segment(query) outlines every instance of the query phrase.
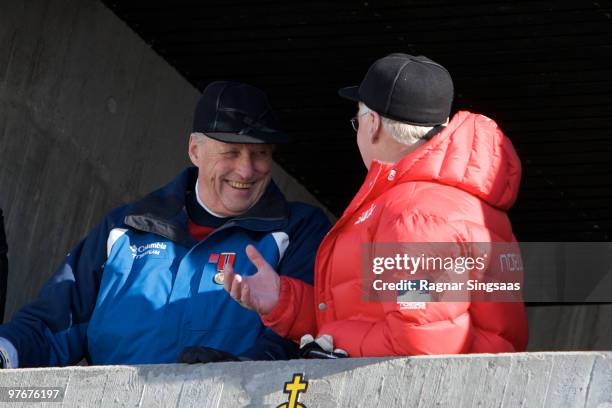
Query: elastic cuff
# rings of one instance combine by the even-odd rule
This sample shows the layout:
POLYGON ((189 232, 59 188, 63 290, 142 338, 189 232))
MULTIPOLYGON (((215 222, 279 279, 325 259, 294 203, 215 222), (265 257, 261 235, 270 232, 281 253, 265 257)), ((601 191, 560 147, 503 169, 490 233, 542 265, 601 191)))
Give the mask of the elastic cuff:
POLYGON ((268 327, 276 325, 281 319, 284 313, 286 312, 290 296, 290 283, 286 280, 290 278, 281 275, 280 280, 280 291, 278 300, 276 304, 272 310, 268 313, 260 316, 261 320, 264 325, 268 327))

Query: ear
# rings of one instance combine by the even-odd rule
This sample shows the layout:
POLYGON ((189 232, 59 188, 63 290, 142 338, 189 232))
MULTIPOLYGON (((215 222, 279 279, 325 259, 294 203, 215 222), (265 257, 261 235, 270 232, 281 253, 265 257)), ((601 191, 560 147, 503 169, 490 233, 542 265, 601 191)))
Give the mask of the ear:
POLYGON ((202 153, 201 152, 201 147, 199 143, 197 142, 197 138, 192 134, 190 136, 188 150, 188 154, 191 161, 198 168, 199 158, 202 153))
POLYGON ((382 126, 381 116, 377 113, 372 111, 369 116, 371 117, 372 123, 371 127, 370 128, 370 139, 372 144, 376 144, 380 139, 380 130, 382 126))

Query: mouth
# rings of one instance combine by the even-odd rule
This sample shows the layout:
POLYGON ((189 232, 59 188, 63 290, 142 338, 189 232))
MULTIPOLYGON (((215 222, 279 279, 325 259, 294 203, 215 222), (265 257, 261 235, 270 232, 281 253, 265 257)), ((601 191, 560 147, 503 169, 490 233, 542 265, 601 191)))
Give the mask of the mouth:
POLYGON ((231 187, 242 190, 247 190, 252 187, 255 183, 256 182, 241 182, 229 180, 227 180, 227 182, 231 187))

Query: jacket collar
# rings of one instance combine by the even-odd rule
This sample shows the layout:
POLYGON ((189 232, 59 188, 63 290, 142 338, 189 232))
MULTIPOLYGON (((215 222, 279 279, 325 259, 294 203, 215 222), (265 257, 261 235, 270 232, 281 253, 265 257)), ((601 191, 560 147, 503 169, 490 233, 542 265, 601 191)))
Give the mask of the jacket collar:
POLYGON ((396 163, 387 163, 373 160, 363 185, 345 212, 350 214, 357 209, 366 201, 373 200, 391 188, 400 184, 411 182, 430 182, 449 186, 462 190, 483 200, 494 207, 504 210, 509 209, 516 199, 521 177, 521 164, 511 142, 499 129, 496 123, 485 116, 460 110, 452 119, 449 124, 429 141, 408 154, 396 163))
MULTIPOLYGON (((158 234, 178 243, 188 243, 192 240, 187 229, 187 222, 188 218, 185 206, 185 199, 187 194, 193 192, 198 173, 197 167, 190 167, 185 170, 169 184, 153 192, 142 199, 131 204, 124 221, 126 225, 140 231, 158 234)), ((272 180, 263 195, 257 203, 245 213, 230 220, 220 228, 226 228, 237 226, 254 231, 272 231, 286 226, 288 219, 288 206, 285 198, 272 180)))

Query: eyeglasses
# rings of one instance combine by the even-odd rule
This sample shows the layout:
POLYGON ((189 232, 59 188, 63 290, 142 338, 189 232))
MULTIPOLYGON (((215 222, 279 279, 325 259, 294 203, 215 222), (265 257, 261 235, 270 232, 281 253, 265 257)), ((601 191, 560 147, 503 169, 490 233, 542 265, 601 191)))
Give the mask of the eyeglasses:
POLYGON ((359 127, 359 125, 358 118, 370 112, 369 110, 359 114, 352 118, 350 120, 351 125, 355 132, 357 132, 359 127))

